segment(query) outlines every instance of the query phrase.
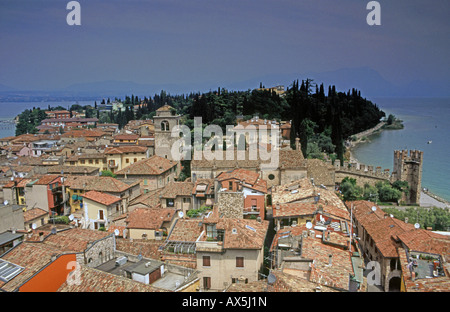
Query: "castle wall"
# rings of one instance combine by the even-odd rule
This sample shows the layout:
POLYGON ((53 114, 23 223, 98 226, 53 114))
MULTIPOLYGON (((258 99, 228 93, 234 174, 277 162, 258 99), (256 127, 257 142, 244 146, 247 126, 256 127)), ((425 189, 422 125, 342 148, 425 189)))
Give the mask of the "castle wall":
MULTIPOLYGON (((379 182, 386 181, 391 181, 391 175, 389 169, 384 170, 380 167, 374 167, 370 165, 361 164, 344 162, 342 167, 337 161, 334 165, 335 169, 335 181, 339 182, 346 177, 348 177, 356 179, 357 185, 363 187, 365 184, 374 185, 379 182)), ((331 164, 331 160, 329 163, 331 164)))
MULTIPOLYGON (((359 186, 363 187, 366 183, 370 185, 374 185, 378 182, 383 181, 388 181, 392 183, 396 181, 407 181, 410 188, 410 191, 408 195, 404 194, 401 200, 407 204, 416 204, 420 202, 423 156, 423 151, 413 150, 408 151, 406 150, 396 150, 394 153, 394 165, 392 175, 388 169, 384 169, 363 164, 344 162, 343 166, 340 166, 339 162, 335 162, 335 181, 339 182, 346 177, 355 178, 359 186)), ((328 164, 332 164, 330 160, 328 164)))
POLYGON ((395 150, 394 153, 394 159, 393 178, 393 182, 398 181, 404 181, 408 182, 410 189, 408 196, 404 195, 402 199, 404 201, 408 204, 416 204, 420 202, 421 186, 422 173, 423 159, 423 152, 416 150, 410 150, 408 154, 408 150, 395 150))

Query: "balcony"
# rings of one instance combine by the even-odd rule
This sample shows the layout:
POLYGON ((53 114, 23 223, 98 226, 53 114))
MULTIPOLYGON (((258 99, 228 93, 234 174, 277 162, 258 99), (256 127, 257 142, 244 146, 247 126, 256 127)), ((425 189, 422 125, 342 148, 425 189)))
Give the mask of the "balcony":
POLYGON ((243 210, 243 214, 246 215, 259 215, 260 213, 261 208, 259 207, 247 207, 249 208, 244 208, 243 210))
POLYGON ((197 241, 196 244, 196 251, 213 252, 223 252, 223 242, 221 241, 197 241))
POLYGON ((114 169, 118 168, 118 164, 112 163, 108 163, 108 168, 110 168, 114 169))

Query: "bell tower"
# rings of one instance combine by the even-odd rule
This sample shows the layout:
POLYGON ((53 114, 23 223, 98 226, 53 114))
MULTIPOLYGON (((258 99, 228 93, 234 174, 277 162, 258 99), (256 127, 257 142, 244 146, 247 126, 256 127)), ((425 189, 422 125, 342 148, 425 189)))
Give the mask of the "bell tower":
POLYGON ((155 155, 172 160, 172 156, 171 149, 173 145, 179 138, 171 136, 172 129, 179 124, 180 120, 180 115, 176 115, 176 110, 172 107, 166 104, 160 108, 156 110, 156 115, 153 117, 155 130, 155 155))

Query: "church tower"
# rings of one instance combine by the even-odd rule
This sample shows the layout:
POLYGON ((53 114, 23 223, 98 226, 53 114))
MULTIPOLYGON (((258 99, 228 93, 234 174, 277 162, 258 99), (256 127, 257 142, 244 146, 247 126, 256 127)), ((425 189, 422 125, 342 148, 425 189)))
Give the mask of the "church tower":
POLYGON ((392 178, 393 176, 392 183, 399 180, 408 182, 409 188, 410 186, 409 194, 404 196, 403 200, 408 204, 420 204, 421 184, 422 173, 423 157, 423 152, 416 150, 411 150, 409 154, 407 150, 395 150, 394 153, 394 164, 392 178))
POLYGON ((180 120, 180 115, 177 115, 174 108, 166 104, 160 108, 156 110, 156 115, 153 117, 155 130, 155 155, 172 160, 172 153, 171 151, 173 144, 180 138, 171 136, 172 129, 179 124, 180 120))

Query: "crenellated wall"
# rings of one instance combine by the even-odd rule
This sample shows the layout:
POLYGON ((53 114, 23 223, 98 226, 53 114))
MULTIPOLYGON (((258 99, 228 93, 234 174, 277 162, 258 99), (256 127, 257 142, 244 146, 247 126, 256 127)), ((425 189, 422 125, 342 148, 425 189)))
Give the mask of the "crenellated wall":
MULTIPOLYGON (((394 150, 394 164, 392 174, 389 169, 381 169, 383 168, 364 164, 344 162, 342 167, 337 160, 334 165, 335 171, 335 181, 339 182, 346 177, 355 178, 358 186, 363 186, 367 183, 370 185, 374 185, 378 182, 383 181, 388 181, 392 183, 396 181, 407 181, 410 188, 409 194, 404 194, 402 200, 407 204, 416 204, 420 202, 423 156, 423 152, 418 150, 394 150)), ((331 164, 331 160, 327 162, 331 164)))
MULTIPOLYGON (((367 165, 363 164, 355 163, 344 162, 343 166, 340 166, 340 164, 337 160, 334 165, 335 169, 335 181, 339 182, 346 177, 355 178, 359 186, 363 187, 366 183, 370 185, 374 185, 378 182, 383 181, 391 181, 392 177, 389 169, 384 169, 384 170, 380 167, 375 167, 371 165, 367 165)), ((332 164, 331 161, 328 161, 329 164, 332 164)))

